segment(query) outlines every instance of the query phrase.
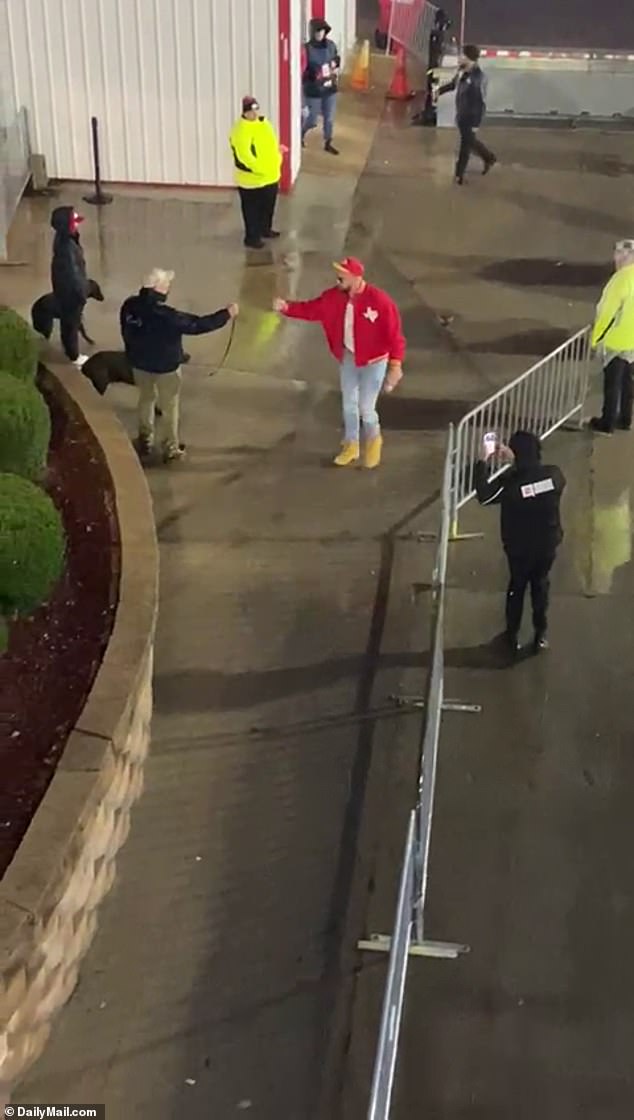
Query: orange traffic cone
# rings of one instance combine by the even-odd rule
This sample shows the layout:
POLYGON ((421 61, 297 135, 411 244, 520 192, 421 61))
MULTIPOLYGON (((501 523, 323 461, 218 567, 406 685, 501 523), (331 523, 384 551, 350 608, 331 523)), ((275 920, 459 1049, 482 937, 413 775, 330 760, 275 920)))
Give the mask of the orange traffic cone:
POLYGON ((389 89, 386 95, 388 99, 403 101, 409 100, 415 95, 409 86, 407 78, 406 59, 406 53, 404 48, 400 47, 397 52, 395 69, 393 78, 389 89))
POLYGON ((357 56, 353 69, 350 82, 350 88, 355 91, 364 92, 369 90, 370 45, 369 40, 364 40, 357 56))

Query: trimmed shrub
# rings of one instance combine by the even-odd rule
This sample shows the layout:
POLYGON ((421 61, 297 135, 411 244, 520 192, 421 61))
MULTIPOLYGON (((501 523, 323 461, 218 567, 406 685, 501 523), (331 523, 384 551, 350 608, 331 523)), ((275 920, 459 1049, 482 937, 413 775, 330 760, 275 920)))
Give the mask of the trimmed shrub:
POLYGON ((29 382, 33 382, 37 371, 39 352, 39 340, 29 325, 17 312, 10 308, 0 306, 0 369, 5 370, 18 380, 29 382))
POLYGON ((65 551, 65 539, 61 517, 49 496, 28 480, 13 474, 0 474, 0 616, 8 618, 29 613, 46 601, 63 571, 65 551))
POLYGON ((45 468, 51 433, 51 423, 48 407, 35 385, 20 381, 0 369, 0 472, 8 472, 32 479, 40 478, 45 468))

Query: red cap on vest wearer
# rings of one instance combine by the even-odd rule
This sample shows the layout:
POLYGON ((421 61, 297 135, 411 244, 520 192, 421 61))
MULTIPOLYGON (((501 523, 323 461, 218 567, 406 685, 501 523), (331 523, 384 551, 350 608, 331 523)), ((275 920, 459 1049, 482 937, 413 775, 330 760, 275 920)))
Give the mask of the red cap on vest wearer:
POLYGON ((255 110, 256 112, 260 107, 257 99, 251 96, 245 96, 242 100, 242 112, 244 113, 255 110))
POLYGON ((348 274, 358 278, 362 278, 365 272, 365 268, 361 261, 353 257, 346 257, 340 262, 334 262, 333 266, 336 271, 348 274))

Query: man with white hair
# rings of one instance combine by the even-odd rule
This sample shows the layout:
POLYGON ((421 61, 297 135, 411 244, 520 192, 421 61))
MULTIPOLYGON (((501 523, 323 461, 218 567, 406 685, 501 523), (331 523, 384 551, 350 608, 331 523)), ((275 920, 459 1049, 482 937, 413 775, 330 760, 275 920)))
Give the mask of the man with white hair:
POLYGON ((602 415, 590 421, 590 428, 598 433, 612 434, 616 425, 627 431, 631 430, 633 405, 634 345, 634 238, 617 241, 614 252, 615 272, 603 291, 597 310, 592 335, 592 345, 595 349, 601 347, 604 354, 604 395, 602 415))
POLYGON ((155 267, 146 279, 137 296, 130 297, 123 303, 120 313, 120 326, 126 353, 133 370, 135 383, 139 389, 138 422, 139 426, 138 449, 143 457, 152 453, 155 437, 155 410, 157 403, 162 413, 161 451, 165 462, 180 460, 184 455, 184 449, 179 440, 179 411, 183 354, 182 335, 200 335, 221 329, 240 312, 237 303, 203 316, 183 312, 169 306, 166 302, 175 273, 155 267))

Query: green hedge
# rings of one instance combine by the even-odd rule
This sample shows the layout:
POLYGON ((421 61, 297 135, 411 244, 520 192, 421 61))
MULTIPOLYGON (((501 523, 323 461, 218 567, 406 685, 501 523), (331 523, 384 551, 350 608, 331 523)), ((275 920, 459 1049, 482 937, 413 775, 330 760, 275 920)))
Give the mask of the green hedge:
POLYGON ((0 307, 0 369, 8 371, 12 376, 22 381, 33 382, 37 371, 39 352, 39 340, 29 325, 17 312, 10 308, 0 307))
MULTIPOLYGON (((60 515, 48 495, 28 480, 13 474, 0 474, 0 615, 6 620, 19 615, 28 614, 48 599, 63 570, 65 551, 64 532, 60 515)), ((4 639, 6 644, 6 624, 0 627, 0 651, 4 639)))
POLYGON ((42 396, 34 385, 18 380, 0 368, 0 472, 9 472, 35 480, 41 477, 45 468, 51 432, 51 426, 49 410, 42 396))

